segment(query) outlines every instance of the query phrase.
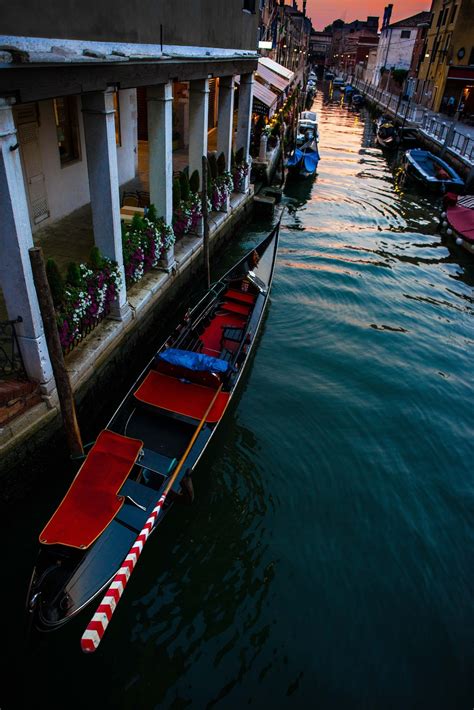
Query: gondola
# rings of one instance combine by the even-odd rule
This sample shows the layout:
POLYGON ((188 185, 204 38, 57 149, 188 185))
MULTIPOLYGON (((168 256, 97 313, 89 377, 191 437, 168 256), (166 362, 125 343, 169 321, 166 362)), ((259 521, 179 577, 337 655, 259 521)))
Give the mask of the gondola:
POLYGON ((376 121, 376 134, 375 136, 376 142, 382 149, 393 150, 397 148, 399 141, 398 131, 395 123, 390 118, 383 116, 376 121))
POLYGON ((411 178, 429 188, 438 192, 444 193, 448 190, 456 192, 460 192, 464 186, 464 182, 454 169, 446 162, 429 151, 415 148, 405 151, 402 162, 402 169, 404 173, 404 179, 411 178))
POLYGON ((286 165, 288 173, 288 177, 293 178, 306 178, 315 176, 317 167, 320 157, 316 140, 310 138, 303 146, 295 148, 286 161, 286 165))
POLYGON ((65 496, 39 536, 40 548, 31 579, 27 602, 29 628, 44 631, 57 629, 77 615, 112 582, 135 541, 166 491, 166 498, 158 522, 167 514, 176 501, 193 498, 192 476, 226 411, 246 368, 269 298, 279 239, 280 221, 269 235, 225 274, 186 315, 149 362, 89 451, 65 496))
POLYGON ((352 106, 354 109, 358 109, 365 105, 365 98, 362 94, 354 93, 352 97, 352 106))
POLYGON ((296 135, 296 146, 301 147, 309 141, 315 141, 316 143, 319 141, 318 122, 317 113, 314 111, 306 110, 299 113, 296 135))

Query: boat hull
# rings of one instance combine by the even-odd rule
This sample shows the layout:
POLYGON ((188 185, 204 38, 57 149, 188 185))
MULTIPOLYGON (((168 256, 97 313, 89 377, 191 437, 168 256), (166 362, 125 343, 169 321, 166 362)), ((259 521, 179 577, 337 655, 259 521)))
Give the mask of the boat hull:
MULTIPOLYGON (((41 544, 31 579, 27 602, 27 609, 30 625, 41 631, 56 630, 78 614, 108 587, 173 477, 173 470, 179 470, 157 522, 162 521, 176 501, 188 502, 192 476, 209 445, 241 381, 254 346, 268 302, 277 252, 279 223, 271 234, 232 268, 222 278, 187 315, 161 347, 136 381, 108 423, 106 430, 121 436, 139 439, 143 446, 140 456, 119 492, 125 502, 117 514, 91 546, 83 550, 60 544, 41 544), (228 364, 222 377, 223 404, 218 413, 208 412, 198 428, 198 414, 189 410, 189 402, 197 391, 200 397, 208 388, 206 372, 188 370, 186 374, 204 384, 183 384, 180 367, 169 363, 167 357, 172 351, 196 359, 216 358, 201 352, 203 341, 209 348, 214 345, 215 331, 222 321, 227 324, 221 334, 224 351, 230 353, 228 362, 219 357, 219 362, 228 364), (147 389, 147 381, 157 376, 163 379, 158 393, 161 399, 157 406, 136 398, 147 389), (164 380, 175 386, 176 398, 171 397, 171 405, 163 400, 164 380), (190 348, 199 332, 201 345, 190 348), (187 393, 182 401, 178 401, 183 386, 187 393), (243 287, 241 291, 232 290, 239 284, 243 287), (176 366, 179 371, 174 375, 170 374, 176 366), (241 315, 248 307, 248 316, 241 315), (173 405, 174 411, 166 410, 173 405)), ((207 377, 212 381, 215 373, 207 377)))
POLYGON ((446 193, 448 190, 457 193, 463 190, 464 186, 464 182, 452 167, 440 158, 428 151, 417 149, 412 149, 405 152, 402 165, 406 177, 410 178, 432 191, 442 194, 446 193))

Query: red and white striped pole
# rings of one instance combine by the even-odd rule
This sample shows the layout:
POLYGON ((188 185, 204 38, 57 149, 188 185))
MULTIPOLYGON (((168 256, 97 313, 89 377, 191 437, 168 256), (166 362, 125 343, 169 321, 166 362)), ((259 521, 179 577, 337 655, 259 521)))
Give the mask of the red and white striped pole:
POLYGON ((96 650, 103 636, 114 611, 123 593, 127 583, 142 551, 145 543, 158 517, 166 498, 166 494, 163 494, 157 504, 130 550, 121 567, 115 575, 106 593, 81 638, 81 647, 84 652, 92 652, 96 650))
POLYGON ((162 509, 168 493, 172 486, 204 424, 222 389, 222 384, 220 384, 205 412, 174 472, 170 478, 160 498, 130 550, 122 565, 114 577, 106 593, 81 638, 81 647, 84 652, 89 653, 94 652, 100 643, 137 561, 162 509))

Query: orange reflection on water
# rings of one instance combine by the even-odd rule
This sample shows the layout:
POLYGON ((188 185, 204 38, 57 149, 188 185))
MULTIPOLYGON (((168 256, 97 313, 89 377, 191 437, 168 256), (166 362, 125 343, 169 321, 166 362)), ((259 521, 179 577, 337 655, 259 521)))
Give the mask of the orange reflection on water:
POLYGON ((330 264, 326 263, 322 264, 309 264, 298 262, 287 261, 283 261, 281 265, 291 268, 303 270, 316 271, 322 271, 340 274, 345 274, 349 273, 347 269, 344 269, 335 264, 330 264))

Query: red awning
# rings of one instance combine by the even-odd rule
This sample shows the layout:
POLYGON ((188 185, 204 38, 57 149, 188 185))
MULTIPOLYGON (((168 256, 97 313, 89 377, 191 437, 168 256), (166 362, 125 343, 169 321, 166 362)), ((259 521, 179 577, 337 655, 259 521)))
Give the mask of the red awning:
POLYGON ((448 80, 454 79, 457 80, 470 81, 474 82, 474 70, 466 67, 450 67, 448 74, 448 80))
POLYGON ((256 78, 265 84, 267 84, 281 92, 285 91, 289 84, 288 80, 272 71, 264 65, 259 61, 257 69, 255 74, 256 78))
MULTIPOLYGON (((255 104, 259 102, 263 105, 265 115, 272 116, 276 108, 278 97, 274 92, 264 86, 256 79, 253 84, 253 95, 254 103, 253 110, 257 113, 262 113, 262 111, 256 110, 257 108, 255 104)), ((235 80, 237 84, 240 84, 240 76, 235 76, 235 80)))

